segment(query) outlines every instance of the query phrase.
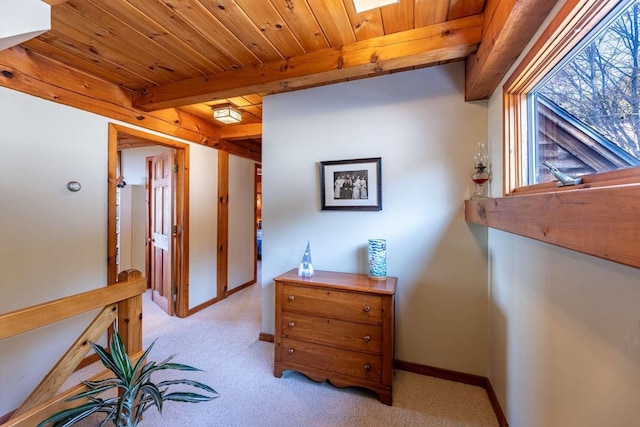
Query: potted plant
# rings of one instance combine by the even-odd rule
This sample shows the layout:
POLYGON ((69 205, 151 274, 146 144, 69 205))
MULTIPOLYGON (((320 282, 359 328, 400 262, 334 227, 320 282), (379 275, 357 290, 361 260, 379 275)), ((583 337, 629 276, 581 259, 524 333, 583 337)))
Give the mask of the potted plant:
POLYGON ((72 425, 94 414, 101 413, 105 414, 105 418, 100 422, 99 427, 112 424, 118 427, 136 427, 145 411, 154 406, 162 413, 163 401, 171 401, 197 403, 214 399, 219 395, 214 389, 202 383, 186 379, 167 380, 153 383, 150 375, 161 370, 201 371, 191 366, 171 362, 172 356, 159 363, 145 361, 155 342, 147 349, 134 365, 131 360, 121 339, 116 330, 110 340, 109 351, 97 344, 90 342, 92 347, 106 368, 112 372, 115 377, 97 381, 82 381, 88 389, 69 398, 68 401, 83 399, 89 400, 76 407, 60 411, 40 423, 37 427, 62 427, 72 425), (180 391, 169 392, 168 388, 175 385, 183 385, 203 390, 208 394, 180 391))

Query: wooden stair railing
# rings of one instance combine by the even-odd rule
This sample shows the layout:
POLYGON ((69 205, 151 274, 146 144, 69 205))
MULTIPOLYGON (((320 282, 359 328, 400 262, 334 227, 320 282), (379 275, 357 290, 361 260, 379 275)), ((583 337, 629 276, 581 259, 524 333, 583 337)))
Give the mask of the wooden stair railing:
MULTIPOLYGON (((86 386, 81 384, 57 395, 59 389, 76 368, 90 349, 89 341, 97 341, 118 318, 118 331, 130 355, 137 359, 142 353, 142 295, 147 288, 146 280, 138 270, 128 270, 119 274, 117 283, 109 286, 7 313, 0 315, 0 340, 13 336, 102 307, 101 311, 23 403, 1 427, 22 427, 33 426, 50 415, 62 409, 76 405, 79 402, 65 402, 65 399, 77 393, 86 386)), ((105 378, 109 373, 106 371, 90 379, 105 378)))

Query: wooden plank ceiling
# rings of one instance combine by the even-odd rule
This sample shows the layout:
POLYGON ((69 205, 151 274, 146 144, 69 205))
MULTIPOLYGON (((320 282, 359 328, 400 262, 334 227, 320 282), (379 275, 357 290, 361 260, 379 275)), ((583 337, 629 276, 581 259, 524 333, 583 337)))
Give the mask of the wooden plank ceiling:
MULTIPOLYGON (((402 0, 397 4, 356 14, 351 0, 47 0, 52 6, 52 30, 24 43, 23 47, 131 91, 134 107, 147 111, 168 108, 180 108, 211 122, 211 106, 230 103, 242 112, 242 125, 259 124, 262 119, 262 98, 267 94, 382 74, 463 59, 477 50, 482 31, 482 13, 486 0, 402 0)), ((247 131, 244 139, 256 137, 247 131)))

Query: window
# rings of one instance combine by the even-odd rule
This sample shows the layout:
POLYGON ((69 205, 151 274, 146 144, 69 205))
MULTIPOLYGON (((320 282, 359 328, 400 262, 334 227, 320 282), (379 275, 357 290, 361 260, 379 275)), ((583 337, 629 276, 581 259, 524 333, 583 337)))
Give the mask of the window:
MULTIPOLYGON (((597 28, 612 13, 618 16, 633 7, 637 8, 629 22, 638 38, 637 0, 566 0, 504 86, 503 97, 504 119, 504 196, 487 201, 469 200, 465 202, 465 217, 467 221, 527 237, 605 259, 640 268, 638 241, 640 237, 640 167, 629 167, 607 172, 595 161, 600 157, 608 157, 620 163, 637 161, 637 147, 633 148, 633 121, 638 119, 638 96, 626 98, 619 94, 610 99, 617 100, 612 118, 623 124, 618 127, 619 135, 602 125, 605 114, 599 112, 580 114, 581 105, 573 106, 571 96, 566 88, 556 90, 544 85, 560 73, 561 68, 580 56, 580 46, 590 46, 588 34, 606 38, 597 28), (564 161, 571 156, 574 164, 589 170, 590 174, 583 176, 583 184, 559 187, 553 182, 530 184, 530 177, 541 180, 539 163, 551 157, 557 162, 564 161), (554 132, 551 142, 563 148, 544 154, 544 149, 529 146, 528 141, 539 133, 546 137, 545 129, 554 132), (626 136, 632 143, 625 146, 626 136)), ((609 90, 637 90, 639 53, 632 47, 632 66, 619 74, 620 79, 609 90), (620 76, 625 73, 633 77, 625 80, 620 76)), ((612 46, 602 48, 606 57, 614 54, 612 46)), ((566 79, 562 84, 570 85, 566 79)))
POLYGON ((532 134, 529 140, 529 183, 551 182, 555 179, 543 162, 549 162, 565 173, 575 177, 640 165, 640 72, 639 61, 640 43, 639 22, 640 0, 635 0, 613 11, 592 30, 529 94, 528 107, 533 113, 529 117, 532 134))
POLYGON ((543 163, 547 161, 573 178, 640 166, 640 0, 624 0, 616 1, 598 0, 590 1, 568 0, 549 27, 534 46, 505 86, 505 139, 508 145, 505 150, 505 194, 511 193, 520 187, 554 181, 554 177, 543 163))

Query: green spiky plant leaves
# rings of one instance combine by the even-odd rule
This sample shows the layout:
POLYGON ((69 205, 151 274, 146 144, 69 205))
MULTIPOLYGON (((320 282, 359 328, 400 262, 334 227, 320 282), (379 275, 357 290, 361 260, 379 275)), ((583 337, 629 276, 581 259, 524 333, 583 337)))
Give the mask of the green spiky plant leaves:
POLYGON ((114 377, 99 381, 83 381, 88 389, 69 398, 68 401, 83 399, 88 401, 78 406, 58 412, 40 423, 37 427, 59 427, 70 426, 94 414, 106 414, 98 426, 114 425, 118 427, 136 427, 145 411, 155 406, 161 414, 164 401, 170 401, 194 403, 208 401, 218 397, 218 392, 203 383, 186 379, 167 380, 153 383, 150 375, 161 370, 202 371, 191 366, 171 362, 172 356, 159 363, 154 362, 144 363, 155 342, 146 350, 137 362, 133 364, 119 335, 116 330, 111 338, 108 351, 99 345, 92 342, 90 344, 106 368, 113 373, 114 377), (179 391, 168 392, 169 387, 179 385, 186 386, 202 390, 208 394, 179 391))

